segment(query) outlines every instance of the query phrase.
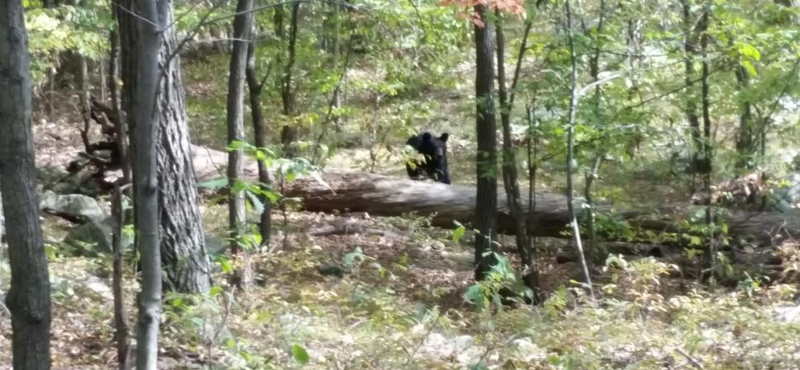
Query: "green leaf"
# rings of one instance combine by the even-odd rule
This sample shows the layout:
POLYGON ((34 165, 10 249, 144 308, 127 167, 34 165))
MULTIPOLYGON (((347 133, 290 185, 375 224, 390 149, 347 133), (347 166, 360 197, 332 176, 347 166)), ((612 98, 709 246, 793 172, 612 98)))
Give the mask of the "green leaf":
POLYGON ((738 49, 739 54, 743 56, 757 61, 760 60, 760 53, 758 49, 752 45, 748 44, 739 44, 738 49))
POLYGON ((233 270, 231 261, 227 259, 221 259, 219 260, 221 271, 226 274, 231 273, 233 270))
POLYGON ((250 201, 253 206, 254 210, 255 208, 256 213, 261 214, 264 210, 264 206, 263 202, 252 192, 249 191, 245 192, 245 193, 247 197, 250 201))
POLYGON ((344 256, 344 261, 347 266, 352 266, 356 259, 363 259, 363 253, 360 248, 358 248, 354 251, 349 253, 344 256))
POLYGON ((219 177, 221 178, 214 179, 204 182, 197 184, 197 188, 213 190, 218 190, 223 188, 228 185, 228 181, 227 177, 219 177))
POLYGON ((209 296, 213 298, 220 294, 222 292, 222 288, 219 286, 215 286, 211 288, 209 292, 209 296))
POLYGON ((305 348, 298 344, 293 344, 291 349, 292 355, 295 361, 299 363, 304 365, 308 363, 310 359, 309 355, 305 348))
MULTIPOLYGON (((453 232, 452 236, 452 240, 457 243, 458 243, 460 239, 464 236, 465 232, 465 228, 463 225, 459 225, 453 232)), ((457 221, 456 224, 458 224, 457 221)))
POLYGON ((740 63, 741 66, 746 69, 748 73, 751 77, 755 77, 757 74, 757 72, 753 64, 748 60, 741 60, 740 63))

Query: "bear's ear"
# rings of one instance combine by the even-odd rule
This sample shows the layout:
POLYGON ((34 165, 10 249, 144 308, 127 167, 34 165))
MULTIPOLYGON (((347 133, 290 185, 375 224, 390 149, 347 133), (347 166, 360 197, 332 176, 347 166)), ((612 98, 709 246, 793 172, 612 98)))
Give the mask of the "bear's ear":
POLYGON ((426 132, 422 135, 423 142, 427 142, 431 140, 432 136, 430 133, 426 132))
POLYGON ((443 133, 440 137, 439 139, 443 142, 446 142, 448 140, 449 136, 449 134, 447 133, 443 133))

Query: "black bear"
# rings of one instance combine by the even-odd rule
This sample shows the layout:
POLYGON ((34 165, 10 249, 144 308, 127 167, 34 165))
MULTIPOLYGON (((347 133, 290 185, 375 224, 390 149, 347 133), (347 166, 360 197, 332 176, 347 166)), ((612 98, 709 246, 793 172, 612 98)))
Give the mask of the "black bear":
POLYGON ((409 160, 406 164, 407 171, 410 178, 416 180, 420 179, 423 173, 434 180, 446 184, 450 184, 449 174, 447 164, 447 140, 449 136, 446 132, 437 138, 426 132, 420 135, 415 135, 409 138, 406 144, 411 147, 424 156, 424 162, 414 159, 409 160))

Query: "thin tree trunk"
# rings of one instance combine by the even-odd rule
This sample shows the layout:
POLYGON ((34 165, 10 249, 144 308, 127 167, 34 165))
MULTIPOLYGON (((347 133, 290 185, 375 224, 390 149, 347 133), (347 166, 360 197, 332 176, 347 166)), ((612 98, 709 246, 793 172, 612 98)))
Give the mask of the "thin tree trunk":
POLYGON ((80 106, 81 114, 84 124, 83 130, 81 134, 86 150, 89 151, 89 132, 91 120, 90 92, 89 91, 90 87, 89 82, 88 63, 86 57, 80 55, 78 56, 80 73, 79 77, 81 90, 80 91, 80 106))
POLYGON ((137 1, 137 16, 134 20, 138 30, 136 49, 129 50, 136 54, 136 88, 132 106, 136 122, 133 135, 135 165, 134 170, 135 193, 134 204, 136 209, 135 226, 137 233, 137 244, 141 257, 142 276, 137 329, 137 370, 157 370, 159 325, 161 316, 162 282, 159 225, 159 181, 157 173, 158 165, 157 150, 159 121, 161 117, 159 98, 160 46, 162 42, 160 28, 166 25, 159 16, 170 3, 153 0, 137 1))
POLYGON ((107 86, 106 65, 106 61, 101 58, 98 64, 100 83, 99 81, 100 95, 100 101, 105 103, 107 100, 107 86))
MULTIPOLYGON (((283 73, 281 92, 283 107, 283 114, 288 117, 294 116, 296 112, 295 102, 296 96, 292 87, 293 69, 296 62, 296 48, 298 28, 298 17, 301 2, 293 4, 290 21, 290 27, 288 49, 288 60, 283 73)), ((284 125, 281 132, 281 141, 283 145, 285 154, 289 157, 293 157, 297 154, 292 145, 297 140, 297 128, 293 126, 293 122, 284 125)))
MULTIPOLYGON (((596 213, 594 201, 592 194, 592 188, 599 174, 600 165, 605 155, 605 151, 601 149, 597 154, 590 174, 587 176, 584 191, 588 211, 587 226, 589 234, 589 250, 590 256, 594 262, 601 263, 606 259, 607 252, 600 247, 596 239, 596 213)), ((602 36, 605 18, 605 0, 600 0, 600 12, 597 30, 597 36, 593 37, 594 47, 594 51, 589 63, 590 73, 593 83, 598 83, 594 92, 594 116, 602 122, 602 116, 600 108, 602 90, 599 81, 601 46, 598 40, 598 36, 602 36)))
MULTIPOLYGON (((54 65, 47 70, 48 77, 47 92, 46 96, 47 108, 46 112, 49 120, 52 122, 54 118, 54 102, 56 79, 56 66, 58 63, 58 53, 54 51, 53 55, 54 65)), ((42 0, 42 5, 44 9, 48 9, 58 5, 57 1, 46 0, 42 0)))
MULTIPOLYGON (((332 7, 333 11, 332 14, 335 22, 333 32, 334 41, 333 52, 333 67, 335 71, 338 68, 341 55, 341 22, 339 14, 340 12, 340 6, 337 4, 333 4, 332 7)), ((341 88, 335 89, 333 98, 334 104, 334 108, 338 111, 342 106, 341 88)), ((337 113, 334 118, 335 127, 337 132, 341 130, 341 115, 337 113)), ((346 74, 346 68, 340 80, 339 84, 341 84, 346 74)), ((348 56, 349 58, 350 45, 348 45, 348 56)))
POLYGON ((739 127, 736 136, 736 145, 737 155, 736 168, 743 170, 750 170, 754 168, 755 164, 755 157, 758 150, 755 139, 756 131, 750 102, 746 96, 746 91, 749 86, 749 75, 745 67, 737 66, 735 70, 737 81, 737 89, 739 92, 740 99, 744 99, 740 103, 739 127))
POLYGON ((505 78, 505 40, 500 11, 496 10, 497 21, 496 26, 498 89, 503 138, 503 160, 502 164, 503 180, 509 207, 515 221, 517 249, 523 266, 523 280, 525 284, 533 293, 533 301, 538 301, 538 272, 534 262, 526 227, 526 218, 522 208, 518 177, 515 149, 512 144, 510 119, 514 93, 520 74, 521 64, 526 48, 528 34, 532 26, 532 21, 527 21, 522 43, 519 50, 517 62, 511 86, 511 99, 508 95, 505 78))
MULTIPOLYGON (((248 39, 253 17, 251 11, 253 0, 238 0, 237 15, 234 19, 234 36, 233 49, 231 57, 227 99, 227 115, 228 137, 229 145, 235 142, 244 143, 244 89, 248 47, 248 39)), ((231 276, 231 284, 237 287, 247 289, 252 279, 249 265, 248 250, 240 247, 243 242, 243 235, 246 230, 245 195, 243 191, 234 191, 241 176, 243 159, 243 148, 229 151, 227 173, 229 188, 229 226, 231 233, 231 240, 230 245, 232 257, 236 262, 236 266, 231 276)))
MULTIPOLYGON (((248 58, 246 68, 246 75, 249 91, 251 113, 254 130, 254 139, 255 145, 259 150, 263 150, 267 146, 266 134, 261 103, 261 97, 263 86, 271 71, 271 64, 263 78, 259 83, 256 71, 256 46, 255 42, 251 42, 248 47, 248 58)), ((263 210, 260 216, 259 227, 259 231, 262 238, 262 245, 268 246, 270 244, 271 232, 271 202, 269 198, 262 195, 260 198, 263 206, 263 210)), ((265 161, 258 161, 258 178, 262 191, 266 191, 272 183, 269 172, 265 161)))
POLYGON ((123 191, 119 184, 115 184, 114 193, 112 199, 112 216, 114 221, 113 240, 113 252, 112 281, 114 300, 114 312, 115 330, 114 339, 116 343, 118 366, 118 370, 125 370, 129 368, 128 365, 130 357, 129 334, 129 326, 125 308, 122 253, 122 236, 125 219, 122 204, 123 191))
POLYGON ((595 263, 602 263, 607 257, 607 251, 602 249, 602 247, 597 243, 596 222, 596 216, 595 203, 593 197, 593 191, 592 189, 599 176, 599 170, 604 158, 602 155, 597 155, 595 159, 589 174, 587 174, 584 195, 586 202, 589 215, 587 222, 588 230, 590 255, 595 263))
POLYGON ((575 246, 580 260, 582 272, 586 286, 591 298, 594 299, 594 294, 591 279, 582 246, 580 232, 578 225, 576 212, 573 199, 574 144, 575 126, 575 113, 577 108, 578 98, 577 73, 577 56, 576 58, 572 29, 572 15, 570 5, 570 0, 566 0, 565 5, 567 24, 567 33, 570 51, 571 67, 571 95, 568 116, 568 130, 567 134, 568 138, 567 172, 567 187, 566 191, 568 210, 570 217, 575 246))
POLYGON ((0 1, 0 193, 6 194, 2 210, 6 224, 9 260, 11 268, 11 285, 6 297, 6 304, 11 314, 13 368, 19 370, 47 370, 51 367, 50 348, 51 305, 49 275, 40 222, 36 191, 35 164, 32 125, 32 113, 30 65, 22 3, 18 1, 0 1))
MULTIPOLYGON (((708 46, 710 37, 708 31, 711 8, 707 5, 703 7, 703 12, 698 27, 701 34, 702 76, 702 102, 703 124, 703 137, 701 150, 704 166, 703 178, 704 182, 704 189, 706 193, 706 222, 709 229, 715 224, 711 204, 712 195, 711 190, 712 156, 713 147, 712 149, 710 106, 710 95, 709 75, 708 46)), ((715 236, 713 232, 709 235, 703 257, 703 264, 704 268, 703 279, 707 279, 713 275, 713 270, 716 263, 716 259, 715 236)))
POLYGON ((481 25, 474 24, 474 33, 476 52, 476 124, 478 153, 477 154, 477 188, 475 220, 474 224, 479 233, 475 237, 475 278, 479 281, 486 277, 493 266, 497 263, 495 243, 497 234, 496 223, 497 196, 496 121, 493 97, 494 70, 493 61, 493 34, 490 22, 491 13, 486 5, 478 4, 475 8, 475 12, 485 24, 481 25))
POLYGON ((690 129, 692 148, 691 170, 692 174, 692 187, 691 191, 695 192, 695 177, 702 169, 700 154, 702 150, 702 139, 700 133, 700 125, 693 87, 695 79, 695 73, 694 62, 697 52, 695 27, 691 14, 691 0, 681 0, 684 30, 684 52, 685 84, 687 93, 685 110, 690 129))
MULTIPOLYGON (((122 113, 119 84, 120 76, 120 40, 119 25, 110 32, 109 39, 110 45, 108 90, 110 95, 113 112, 117 118, 114 122, 115 130, 115 137, 119 152, 121 166, 123 175, 122 180, 122 184, 130 184, 132 179, 130 162, 129 157, 129 148, 128 131, 125 124, 127 117, 123 117, 122 113)), ((117 7, 112 5, 112 12, 114 19, 117 19, 117 7)))

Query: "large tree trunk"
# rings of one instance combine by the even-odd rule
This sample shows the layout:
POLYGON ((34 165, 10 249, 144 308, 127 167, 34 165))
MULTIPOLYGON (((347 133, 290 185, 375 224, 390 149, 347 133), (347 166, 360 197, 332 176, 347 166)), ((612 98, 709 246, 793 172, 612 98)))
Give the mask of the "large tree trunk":
POLYGON ((22 3, 18 0, 0 1, 0 193, 7 194, 2 210, 6 223, 9 259, 11 268, 11 285, 5 301, 11 314, 13 368, 21 370, 50 370, 50 339, 51 309, 49 275, 38 211, 35 180, 35 167, 31 112, 31 85, 28 50, 22 3))
POLYGON ((476 280, 483 280, 491 269, 496 263, 494 242, 496 238, 497 180, 495 176, 497 172, 496 149, 496 121, 493 97, 494 74, 493 55, 494 43, 489 10, 486 5, 478 4, 475 8, 475 12, 485 24, 474 24, 474 34, 476 53, 476 64, 475 93, 476 101, 477 161, 477 174, 478 182, 475 203, 476 212, 474 222, 479 234, 475 236, 475 261, 476 265, 475 276, 476 280))
MULTIPOLYGON (((160 67, 158 132, 157 148, 160 220, 161 224, 161 257, 165 272, 166 287, 176 291, 193 293, 204 292, 210 289, 211 281, 203 231, 200 219, 186 113, 185 96, 182 83, 179 58, 177 54, 174 27, 170 26, 164 32, 159 47, 161 64, 170 62, 160 67)), ((135 51, 139 41, 136 32, 137 18, 124 11, 119 11, 122 62, 123 94, 123 106, 132 131, 136 129, 134 123, 139 121, 132 106, 133 93, 141 78, 136 74, 139 55, 135 51)), ((163 23, 173 24, 172 3, 168 0, 159 0, 159 9, 163 8, 163 23)), ((128 5, 132 5, 132 0, 126 0, 128 5)))
MULTIPOLYGON (((248 39, 253 17, 251 11, 253 0, 238 0, 237 15, 234 20, 234 41, 230 64, 227 104, 227 123, 229 144, 244 142, 244 92, 245 74, 248 49, 248 39)), ((232 256, 237 260, 237 265, 231 276, 231 283, 240 288, 246 288, 251 281, 247 250, 241 250, 240 245, 243 235, 246 230, 245 197, 244 191, 233 191, 241 175, 243 164, 243 148, 229 151, 227 173, 229 188, 229 227, 231 231, 231 239, 230 246, 232 256)))

